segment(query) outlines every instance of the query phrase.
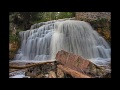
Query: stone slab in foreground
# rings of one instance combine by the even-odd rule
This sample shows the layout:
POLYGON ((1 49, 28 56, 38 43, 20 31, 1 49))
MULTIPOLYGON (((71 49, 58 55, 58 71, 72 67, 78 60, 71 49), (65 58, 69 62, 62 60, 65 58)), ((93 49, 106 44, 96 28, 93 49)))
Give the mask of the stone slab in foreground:
POLYGON ((77 78, 91 78, 91 77, 86 75, 82 73, 69 68, 62 65, 57 65, 57 67, 61 69, 64 73, 70 74, 72 77, 77 78))
POLYGON ((23 60, 19 61, 21 60, 18 61, 17 60, 9 62, 9 68, 17 69, 21 69, 28 68, 33 66, 37 66, 38 65, 47 63, 54 62, 54 60, 42 61, 36 61, 24 60, 26 61, 23 60))
POLYGON ((91 77, 102 77, 107 74, 107 73, 104 68, 102 68, 94 64, 88 60, 82 57, 83 56, 76 55, 72 53, 67 52, 63 50, 59 51, 58 52, 56 55, 56 60, 60 63, 65 67, 67 67, 71 69, 82 73, 91 77))

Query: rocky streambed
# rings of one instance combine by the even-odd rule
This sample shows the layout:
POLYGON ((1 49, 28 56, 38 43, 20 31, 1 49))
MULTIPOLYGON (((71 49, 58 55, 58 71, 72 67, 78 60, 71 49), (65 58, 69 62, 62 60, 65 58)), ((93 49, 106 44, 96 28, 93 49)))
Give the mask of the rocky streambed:
POLYGON ((11 61, 9 64, 9 78, 111 78, 111 70, 110 65, 108 66, 98 66, 93 63, 90 61, 80 56, 61 50, 56 55, 56 62, 55 60, 41 61, 23 60, 19 60, 11 61))
MULTIPOLYGON (((42 64, 34 65, 32 64, 34 63, 29 63, 30 67, 22 69, 9 69, 9 78, 72 78, 72 76, 65 73, 60 69, 56 66, 59 64, 55 61, 53 62, 47 62, 42 64)), ((15 64, 17 64, 18 67, 15 68, 18 68, 20 64, 21 65, 22 64, 18 62, 17 63, 14 63, 15 64)), ((26 65, 27 67, 28 64, 24 64, 24 67, 26 65)), ((14 64, 12 63, 11 65, 13 65, 14 64)))

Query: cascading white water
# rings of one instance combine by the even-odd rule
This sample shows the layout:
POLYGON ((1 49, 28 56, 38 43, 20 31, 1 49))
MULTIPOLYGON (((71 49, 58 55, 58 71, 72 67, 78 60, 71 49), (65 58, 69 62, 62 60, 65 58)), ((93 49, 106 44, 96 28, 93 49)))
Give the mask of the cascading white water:
POLYGON ((30 30, 25 31, 21 31, 19 34, 21 38, 21 46, 20 48, 15 56, 14 60, 32 60, 37 61, 35 60, 44 61, 49 60, 51 59, 50 52, 50 47, 51 37, 53 33, 54 25, 57 22, 61 22, 65 20, 67 20, 67 17, 66 19, 52 20, 54 21, 43 22, 36 24, 32 25, 30 29, 30 30))
POLYGON ((74 53, 75 54, 80 55, 98 65, 105 65, 109 64, 111 59, 110 56, 111 51, 110 47, 103 37, 102 37, 94 30, 93 29, 89 24, 89 23, 82 21, 72 20, 68 20, 63 22, 57 23, 55 23, 55 27, 54 32, 52 36, 51 45, 51 51, 50 49, 52 58, 53 60, 56 54, 59 50, 63 50, 74 53))
POLYGON ((55 60, 55 56, 56 54, 59 50, 63 50, 76 54, 80 55, 98 65, 105 65, 109 64, 111 59, 110 54, 111 54, 111 50, 107 42, 94 30, 93 29, 87 22, 74 20, 60 19, 62 20, 56 20, 45 22, 44 22, 37 24, 31 26, 31 30, 23 31, 19 33, 21 38, 21 42, 22 44, 15 57, 15 60, 38 60, 42 61, 51 60, 55 60))

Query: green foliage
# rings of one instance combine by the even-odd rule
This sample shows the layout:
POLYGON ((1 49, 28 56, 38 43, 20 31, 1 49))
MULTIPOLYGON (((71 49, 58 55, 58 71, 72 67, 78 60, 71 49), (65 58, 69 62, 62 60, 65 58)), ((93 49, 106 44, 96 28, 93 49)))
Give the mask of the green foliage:
MULTIPOLYGON (((109 29, 107 30, 110 30, 110 21, 109 23, 108 19, 104 18, 98 18, 97 20, 87 21, 88 22, 96 29, 96 28, 100 28, 108 27, 109 29)), ((103 29, 101 29, 101 30, 102 30, 103 29)))
POLYGON ((75 12, 10 12, 9 15, 9 21, 11 24, 12 22, 14 26, 12 27, 17 27, 21 29, 21 28, 25 30, 31 29, 30 28, 31 25, 39 22, 43 22, 51 20, 61 19, 64 18, 68 18, 75 17, 75 12))
POLYGON ((20 38, 16 35, 9 35, 9 41, 11 42, 20 40, 18 39, 20 38))
POLYGON ((68 18, 72 18, 73 17, 73 13, 71 12, 60 12, 58 15, 57 19, 68 18))
POLYGON ((10 12, 9 15, 9 22, 12 23, 18 27, 18 28, 22 26, 24 30, 26 30, 30 28, 30 27, 33 23, 33 22, 38 20, 42 18, 41 16, 43 15, 43 12, 10 12))
POLYGON ((70 18, 75 17, 75 12, 45 12, 44 11, 43 16, 40 21, 43 22, 51 20, 61 19, 66 18, 70 18))

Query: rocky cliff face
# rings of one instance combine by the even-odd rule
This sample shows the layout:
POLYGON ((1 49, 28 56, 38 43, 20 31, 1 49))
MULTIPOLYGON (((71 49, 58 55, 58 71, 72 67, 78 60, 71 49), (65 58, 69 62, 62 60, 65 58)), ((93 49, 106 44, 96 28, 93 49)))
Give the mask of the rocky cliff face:
POLYGON ((96 20, 99 18, 104 18, 109 20, 110 22, 111 17, 111 13, 109 12, 76 12, 76 19, 83 19, 96 20))
POLYGON ((9 60, 15 59, 14 58, 14 57, 19 47, 19 42, 10 42, 9 45, 9 60))

